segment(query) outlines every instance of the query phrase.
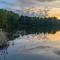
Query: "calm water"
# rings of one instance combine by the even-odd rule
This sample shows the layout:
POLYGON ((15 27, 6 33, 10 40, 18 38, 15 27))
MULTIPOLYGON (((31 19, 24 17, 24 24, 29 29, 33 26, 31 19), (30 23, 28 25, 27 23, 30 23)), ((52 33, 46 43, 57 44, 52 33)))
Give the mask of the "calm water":
POLYGON ((46 33, 45 34, 43 33, 36 34, 32 34, 21 36, 20 34, 20 37, 19 37, 14 40, 12 40, 8 42, 9 44, 9 46, 3 49, 0 49, 0 60, 60 60, 60 31, 58 31, 54 34, 52 34, 48 33, 50 34, 46 33))

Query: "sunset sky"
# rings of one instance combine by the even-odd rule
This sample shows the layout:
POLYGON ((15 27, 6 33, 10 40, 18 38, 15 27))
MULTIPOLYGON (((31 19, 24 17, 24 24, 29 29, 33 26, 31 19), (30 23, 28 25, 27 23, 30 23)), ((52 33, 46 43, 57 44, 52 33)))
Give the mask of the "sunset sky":
POLYGON ((56 17, 60 18, 60 0, 0 0, 0 8, 9 9, 14 10, 12 9, 16 10, 20 10, 25 8, 36 7, 40 7, 38 8, 45 7, 49 7, 50 8, 50 12, 49 10, 48 15, 52 17, 52 16, 56 16, 56 17))

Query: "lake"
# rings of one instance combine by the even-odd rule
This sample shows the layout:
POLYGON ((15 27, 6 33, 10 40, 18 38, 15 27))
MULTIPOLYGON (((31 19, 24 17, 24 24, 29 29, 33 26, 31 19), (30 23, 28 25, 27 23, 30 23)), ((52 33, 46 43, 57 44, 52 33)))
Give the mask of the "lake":
POLYGON ((9 45, 4 48, 0 49, 0 60, 60 60, 60 31, 56 31, 55 33, 50 33, 46 32, 46 33, 41 32, 43 33, 40 33, 36 34, 38 33, 32 34, 22 35, 24 36, 21 35, 17 38, 16 38, 13 40, 8 41, 8 43, 9 45))

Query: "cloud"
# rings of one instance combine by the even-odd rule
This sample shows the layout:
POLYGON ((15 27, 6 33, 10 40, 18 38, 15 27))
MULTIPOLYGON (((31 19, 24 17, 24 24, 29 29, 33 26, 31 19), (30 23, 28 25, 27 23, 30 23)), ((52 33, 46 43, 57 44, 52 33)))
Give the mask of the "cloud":
MULTIPOLYGON (((21 7, 25 7, 38 6, 55 6, 53 5, 58 6, 58 3, 52 3, 52 1, 59 1, 59 0, 14 0, 14 4, 13 2, 12 4, 12 0, 11 1, 10 3, 8 0, 4 1, 6 0, 0 0, 0 3, 11 6, 16 7, 14 6, 21 7), (16 1, 18 2, 15 3, 15 1, 16 1)), ((59 4, 60 6, 60 3, 59 4)))
POLYGON ((58 55, 60 55, 60 50, 58 49, 53 52, 56 53, 58 55))
MULTIPOLYGON (((1 2, 0 6, 2 4, 9 6, 9 8, 14 8, 15 10, 15 8, 19 10, 20 9, 24 9, 26 6, 27 8, 34 7, 46 7, 44 6, 53 7, 59 7, 60 9, 60 0, 12 0, 14 1, 10 0, 0 0, 0 4, 1 2)), ((5 6, 4 5, 4 7, 5 7, 5 6)))
POLYGON ((28 6, 26 7, 33 6, 44 6, 55 7, 59 7, 60 5, 60 0, 17 0, 20 2, 21 6, 28 6))
POLYGON ((43 2, 49 2, 56 1, 60 1, 58 0, 20 0, 18 1, 26 3, 34 1, 40 2, 38 1, 43 2))
POLYGON ((56 0, 38 0, 37 1, 43 2, 47 2, 58 1, 56 0))

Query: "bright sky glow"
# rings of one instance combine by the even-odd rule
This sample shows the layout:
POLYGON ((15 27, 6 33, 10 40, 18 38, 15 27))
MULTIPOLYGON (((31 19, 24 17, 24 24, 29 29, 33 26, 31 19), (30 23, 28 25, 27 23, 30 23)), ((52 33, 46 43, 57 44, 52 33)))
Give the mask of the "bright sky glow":
MULTIPOLYGON (((20 10, 26 8, 37 7, 41 8, 39 7, 50 7, 51 8, 49 12, 49 16, 55 16, 59 18, 60 18, 60 0, 0 0, 0 8, 8 9, 15 10, 20 10)), ((37 9, 36 8, 36 10, 37 10, 37 9)))

